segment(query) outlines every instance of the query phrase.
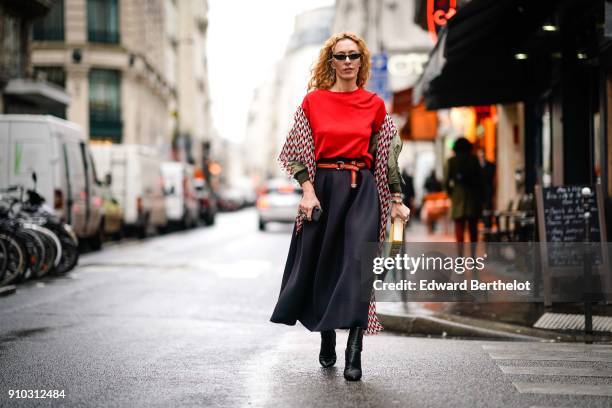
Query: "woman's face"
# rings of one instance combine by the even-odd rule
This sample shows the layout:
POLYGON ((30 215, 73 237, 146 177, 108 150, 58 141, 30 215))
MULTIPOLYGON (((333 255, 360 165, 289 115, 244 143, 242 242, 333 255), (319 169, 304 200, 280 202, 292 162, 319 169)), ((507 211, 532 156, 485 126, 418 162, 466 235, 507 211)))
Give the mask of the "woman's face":
MULTIPOLYGON (((345 81, 355 80, 361 65, 361 58, 359 58, 352 60, 345 57, 341 60, 338 60, 332 56, 331 66, 335 69, 336 76, 345 81)), ((361 54, 358 45, 353 40, 345 38, 337 42, 332 51, 332 55, 342 55, 361 54)))

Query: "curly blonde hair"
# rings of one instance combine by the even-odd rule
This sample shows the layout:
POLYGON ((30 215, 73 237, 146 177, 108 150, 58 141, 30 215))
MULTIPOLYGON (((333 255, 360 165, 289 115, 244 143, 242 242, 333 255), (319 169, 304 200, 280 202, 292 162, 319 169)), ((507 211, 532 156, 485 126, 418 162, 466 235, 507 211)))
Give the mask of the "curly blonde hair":
POLYGON ((363 39, 351 32, 340 32, 333 35, 327 39, 320 51, 318 59, 311 72, 311 77, 307 88, 308 92, 312 89, 329 89, 336 81, 336 71, 332 69, 331 64, 333 49, 338 42, 343 39, 350 39, 356 43, 361 54, 361 64, 357 76, 356 85, 361 88, 367 83, 370 71, 370 53, 363 39))

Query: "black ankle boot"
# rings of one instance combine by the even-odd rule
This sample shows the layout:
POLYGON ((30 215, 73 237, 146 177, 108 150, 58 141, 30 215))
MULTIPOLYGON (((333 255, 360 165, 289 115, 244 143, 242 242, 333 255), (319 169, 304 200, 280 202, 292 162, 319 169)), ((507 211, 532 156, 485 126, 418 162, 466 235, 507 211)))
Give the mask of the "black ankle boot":
POLYGON ((319 357, 319 361, 322 366, 326 368, 334 365, 336 361, 336 354, 335 350, 336 342, 336 334, 334 330, 329 330, 325 331, 321 331, 321 347, 319 357))
POLYGON ((345 355, 345 363, 344 376, 346 380, 353 381, 359 381, 362 375, 361 364, 361 359, 362 343, 364 330, 359 327, 350 328, 345 355))

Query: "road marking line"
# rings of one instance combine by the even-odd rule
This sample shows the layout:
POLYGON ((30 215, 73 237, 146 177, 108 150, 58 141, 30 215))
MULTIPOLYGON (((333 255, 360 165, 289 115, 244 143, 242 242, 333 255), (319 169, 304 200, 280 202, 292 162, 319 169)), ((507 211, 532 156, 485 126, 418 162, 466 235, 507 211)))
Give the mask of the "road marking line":
POLYGON ((525 367, 507 366, 499 366, 504 374, 517 375, 533 375, 556 376, 567 376, 590 377, 612 377, 612 370, 606 369, 602 370, 591 368, 558 367, 552 367, 530 366, 525 367))
POLYGON ((514 382, 512 383, 520 393, 550 394, 565 395, 601 396, 612 396, 612 388, 609 384, 601 385, 570 384, 556 383, 536 383, 514 382))

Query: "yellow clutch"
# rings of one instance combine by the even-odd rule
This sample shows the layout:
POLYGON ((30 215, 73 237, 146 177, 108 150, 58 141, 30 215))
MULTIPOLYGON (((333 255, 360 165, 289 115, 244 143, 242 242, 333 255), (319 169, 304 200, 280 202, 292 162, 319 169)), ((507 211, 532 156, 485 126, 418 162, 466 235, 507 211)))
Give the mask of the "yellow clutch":
POLYGON ((390 233, 390 242, 393 244, 400 244, 404 242, 404 237, 405 221, 399 217, 395 217, 392 221, 390 233))

